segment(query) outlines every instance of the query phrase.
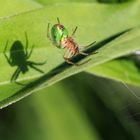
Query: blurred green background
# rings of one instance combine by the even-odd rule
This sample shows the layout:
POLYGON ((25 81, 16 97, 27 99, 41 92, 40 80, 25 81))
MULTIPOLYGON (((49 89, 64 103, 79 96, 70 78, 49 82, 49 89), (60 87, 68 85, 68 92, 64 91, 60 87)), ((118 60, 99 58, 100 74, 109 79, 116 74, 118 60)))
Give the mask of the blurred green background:
MULTIPOLYGON (((140 129, 140 103, 125 86, 121 83, 116 82, 111 80, 102 78, 92 75, 85 73, 81 73, 64 80, 48 88, 44 89, 29 97, 24 99, 23 100, 0 111, 0 139, 5 140, 59 140, 99 140, 103 139, 110 140, 128 140, 139 139, 140 135, 139 133, 140 129)), ((140 89, 135 87, 131 87, 135 93, 139 93, 140 89)))
MULTIPOLYGON (((139 96, 140 88, 128 84, 128 89, 123 82, 118 82, 114 80, 109 79, 97 76, 86 72, 82 72, 59 82, 50 87, 42 89, 31 96, 1 110, 0 111, 0 140, 140 140, 140 102, 132 92, 139 96)), ((127 2, 127 0, 87 0, 77 0, 77 2, 99 2, 103 3, 106 2, 110 4, 115 3, 122 4, 123 2, 127 2)), ((60 1, 56 0, 51 1, 43 0, 35 0, 38 2, 45 4, 49 4, 57 2, 72 2, 69 0, 64 0, 60 1)))

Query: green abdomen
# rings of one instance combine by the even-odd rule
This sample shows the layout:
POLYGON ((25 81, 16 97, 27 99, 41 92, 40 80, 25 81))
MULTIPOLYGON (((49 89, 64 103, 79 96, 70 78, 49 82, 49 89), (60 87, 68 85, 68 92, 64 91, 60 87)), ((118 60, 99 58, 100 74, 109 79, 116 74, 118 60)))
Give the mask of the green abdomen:
POLYGON ((61 44, 61 40, 62 41, 66 38, 68 37, 68 32, 64 26, 60 29, 58 26, 58 24, 57 24, 53 26, 51 30, 51 34, 54 45, 56 45, 56 47, 61 48, 62 48, 64 47, 59 44, 61 44))

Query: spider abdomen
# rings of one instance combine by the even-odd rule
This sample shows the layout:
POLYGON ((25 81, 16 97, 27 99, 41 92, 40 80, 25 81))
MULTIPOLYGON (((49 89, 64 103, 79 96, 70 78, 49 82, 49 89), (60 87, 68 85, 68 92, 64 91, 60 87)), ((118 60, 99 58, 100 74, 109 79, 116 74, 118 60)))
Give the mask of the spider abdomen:
POLYGON ((65 39, 66 38, 68 37, 68 33, 67 29, 62 25, 56 24, 52 27, 51 32, 51 34, 53 42, 58 48, 64 48, 64 46, 60 43, 63 42, 65 39))

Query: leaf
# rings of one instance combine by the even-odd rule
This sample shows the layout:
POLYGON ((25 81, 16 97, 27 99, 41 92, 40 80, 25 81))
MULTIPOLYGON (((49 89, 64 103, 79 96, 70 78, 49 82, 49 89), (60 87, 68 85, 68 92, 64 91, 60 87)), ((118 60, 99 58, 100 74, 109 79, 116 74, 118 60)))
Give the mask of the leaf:
POLYGON ((96 2, 98 0, 58 0, 60 1, 56 0, 46 0, 48 1, 44 0, 33 0, 39 3, 44 5, 51 4, 59 3, 72 2, 96 2))
POLYGON ((138 58, 137 57, 139 56, 133 56, 134 58, 132 59, 128 57, 129 58, 122 58, 114 60, 108 62, 103 64, 96 67, 94 67, 88 70, 86 70, 87 72, 92 73, 96 75, 104 77, 109 78, 123 82, 125 82, 133 85, 140 86, 140 68, 139 66, 140 62, 138 58))
POLYGON ((28 12, 35 9, 43 7, 41 5, 33 1, 29 0, 22 0, 18 1, 20 0, 15 0, 11 2, 11 0, 3 0, 5 1, 0 1, 0 19, 3 18, 9 18, 11 16, 15 15, 25 12, 29 11, 28 12))
POLYGON ((21 140, 37 140, 41 138, 41 140, 94 140, 105 139, 109 140, 128 139, 139 139, 139 133, 140 129, 138 126, 139 122, 133 120, 133 117, 137 119, 139 115, 140 104, 135 99, 133 102, 133 98, 126 88, 121 85, 123 84, 110 80, 101 78, 84 73, 80 73, 80 74, 73 76, 62 81, 52 86, 39 91, 35 94, 11 106, 0 111, 0 139, 21 140), (134 114, 128 114, 128 108, 135 109, 132 111, 138 111, 134 114), (111 133, 106 133, 108 131, 111 133))
POLYGON ((98 0, 99 2, 104 3, 121 3, 130 1, 132 0, 98 0))
MULTIPOLYGON (((130 28, 139 25, 139 12, 135 12, 134 10, 138 5, 140 3, 130 3, 119 5, 115 5, 85 4, 74 4, 66 4, 52 5, 41 8, 24 14, 20 14, 16 16, 1 20, 0 25, 0 41, 1 39, 0 46, 1 46, 0 51, 1 68, 0 75, 3 75, 0 80, 0 104, 1 108, 10 104, 30 94, 35 90, 39 90, 40 86, 47 86, 51 85, 60 80, 89 68, 106 62, 139 49, 139 45, 140 29, 136 28, 130 31, 127 30, 130 28), (80 63, 87 61, 90 57, 92 60, 85 64, 78 67, 67 65, 69 64, 64 63, 63 56, 64 52, 55 47, 53 47, 49 41, 46 36, 47 24, 49 21, 52 24, 56 23, 56 17, 59 17, 65 26, 70 30, 76 26, 79 26, 79 32, 77 32, 77 37, 76 41, 80 44, 87 44, 96 40, 98 42, 95 46, 91 46, 87 51, 87 52, 91 53, 98 49, 99 53, 84 58, 79 56, 74 59, 75 62, 80 63), (18 55, 15 59, 15 61, 22 61, 20 67, 21 70, 20 73, 16 66, 9 65, 3 53, 3 52, 7 45, 7 57, 9 57, 8 49, 11 52, 10 48, 14 46, 20 46, 20 48, 26 48, 27 43, 29 47, 28 51, 29 53, 33 45, 34 47, 33 52, 29 60, 36 63, 41 62, 46 62, 46 64, 36 65, 36 69, 24 64, 25 60, 18 59, 23 55, 23 51, 21 51, 22 55, 18 55), (18 82, 22 83, 22 86, 15 83, 9 83, 13 73, 17 70, 17 73, 13 77, 18 79, 18 82), (69 13, 64 11, 70 11, 70 9, 74 9, 69 13), (69 20, 71 16, 73 20, 69 20), (86 20, 82 20, 84 16, 86 20), (126 23, 123 22, 125 19, 126 23), (40 73, 41 71, 45 74, 40 73), (114 24, 117 23, 117 26, 114 24), (112 25, 112 28, 109 26, 112 25)), ((16 54, 16 51, 12 52, 16 54)))
MULTIPOLYGON (((50 4, 55 3, 71 2, 93 2, 106 3, 121 3, 130 1, 132 0, 46 0, 48 1, 44 0, 33 0, 36 1, 39 3, 43 4, 44 5, 52 3, 50 4)), ((133 0, 133 1, 134 1, 135 0, 133 0)))
POLYGON ((57 85, 49 89, 45 89, 40 92, 37 96, 32 96, 26 100, 24 100, 18 104, 14 104, 16 105, 11 107, 0 110, 0 139, 21 140, 29 140, 34 139, 32 140, 37 140, 41 138, 41 140, 78 140, 76 139, 85 140, 99 140, 98 135, 95 128, 90 123, 82 108, 74 98, 69 96, 71 94, 65 87, 64 89, 62 84, 57 84, 57 85), (46 92, 50 94, 45 94, 46 92), (7 117, 2 117, 5 116, 7 117))

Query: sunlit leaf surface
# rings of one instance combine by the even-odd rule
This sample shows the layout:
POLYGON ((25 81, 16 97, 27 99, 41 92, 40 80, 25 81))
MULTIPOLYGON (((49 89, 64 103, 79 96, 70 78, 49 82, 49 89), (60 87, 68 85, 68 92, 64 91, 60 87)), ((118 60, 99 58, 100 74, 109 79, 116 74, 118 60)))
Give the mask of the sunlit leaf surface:
POLYGON ((0 47, 1 45, 0 51, 1 69, 0 74, 3 75, 0 80, 0 95, 1 107, 6 106, 26 96, 35 90, 44 87, 51 85, 56 82, 71 75, 75 74, 88 68, 99 65, 111 60, 130 53, 134 51, 139 49, 140 39, 140 29, 135 27, 139 25, 139 1, 134 3, 129 3, 118 5, 113 5, 98 4, 94 3, 92 4, 78 3, 69 4, 71 3, 63 4, 51 5, 47 6, 28 12, 9 17, 6 19, 1 19, 0 26, 0 40, 1 38, 0 47), (78 67, 69 65, 65 63, 63 59, 64 51, 52 46, 46 36, 47 27, 48 21, 52 25, 56 23, 56 17, 59 17, 62 23, 66 26, 70 33, 75 26, 80 27, 76 34, 76 40, 81 47, 95 41, 96 39, 97 43, 93 46, 87 48, 86 52, 91 53, 97 51, 100 53, 89 55, 91 56, 85 57, 77 56, 73 61, 76 63, 81 63, 90 59, 92 60, 84 65, 78 67), (34 45, 34 47, 29 59, 27 59, 26 54, 30 54, 31 49, 34 45), (16 78, 19 83, 11 83, 10 80, 15 80, 16 78), (7 54, 2 53, 5 49, 7 54), (64 12, 66 11, 72 11, 70 12, 64 12), (14 65, 10 62, 14 62, 14 65), (72 17, 72 20, 69 18, 72 17), (112 26, 110 29, 110 25, 112 26))

